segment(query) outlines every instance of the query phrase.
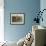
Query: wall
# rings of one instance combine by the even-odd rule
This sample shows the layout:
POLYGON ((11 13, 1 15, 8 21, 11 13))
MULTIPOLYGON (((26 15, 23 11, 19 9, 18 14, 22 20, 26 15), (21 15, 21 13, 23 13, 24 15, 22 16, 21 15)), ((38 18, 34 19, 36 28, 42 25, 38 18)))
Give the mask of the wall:
MULTIPOLYGON (((45 21, 46 17, 46 11, 44 11, 42 16, 44 20, 43 19, 43 23, 41 20, 40 25, 41 25, 46 27, 46 19, 45 21)), ((46 0, 41 0, 40 3, 40 7, 41 11, 44 9, 46 9, 46 0)))
POLYGON ((4 30, 5 40, 10 41, 17 41, 21 38, 25 36, 30 30, 31 32, 32 26, 32 24, 36 24, 33 22, 34 17, 38 16, 34 13, 40 10, 40 0, 9 0, 11 1, 7 0, 4 0, 4 6, 5 4, 4 9, 4 30), (10 13, 25 13, 25 24, 23 25, 11 25, 10 22, 10 13))

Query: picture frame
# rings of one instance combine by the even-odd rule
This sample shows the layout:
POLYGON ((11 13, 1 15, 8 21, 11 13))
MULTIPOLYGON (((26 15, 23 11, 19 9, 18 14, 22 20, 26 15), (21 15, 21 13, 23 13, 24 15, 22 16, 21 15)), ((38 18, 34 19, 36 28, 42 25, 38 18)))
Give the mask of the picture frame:
POLYGON ((18 25, 19 24, 24 24, 25 22, 25 14, 23 13, 11 13, 10 16, 10 24, 18 25))

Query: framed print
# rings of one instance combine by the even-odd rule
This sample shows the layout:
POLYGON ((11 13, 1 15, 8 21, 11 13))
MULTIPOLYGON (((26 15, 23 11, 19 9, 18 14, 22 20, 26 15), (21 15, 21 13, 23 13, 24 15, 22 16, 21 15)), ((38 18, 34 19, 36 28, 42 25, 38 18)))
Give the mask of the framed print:
POLYGON ((13 24, 24 24, 24 18, 25 20, 24 13, 11 13, 10 16, 11 16, 10 19, 10 23, 13 24))

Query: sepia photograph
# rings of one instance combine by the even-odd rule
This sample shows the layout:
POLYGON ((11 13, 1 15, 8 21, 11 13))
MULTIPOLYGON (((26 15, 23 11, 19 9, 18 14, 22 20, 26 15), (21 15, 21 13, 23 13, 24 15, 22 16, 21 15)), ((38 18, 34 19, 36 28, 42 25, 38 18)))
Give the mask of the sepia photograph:
POLYGON ((10 19, 11 23, 12 24, 24 24, 24 13, 11 13, 11 21, 10 19))

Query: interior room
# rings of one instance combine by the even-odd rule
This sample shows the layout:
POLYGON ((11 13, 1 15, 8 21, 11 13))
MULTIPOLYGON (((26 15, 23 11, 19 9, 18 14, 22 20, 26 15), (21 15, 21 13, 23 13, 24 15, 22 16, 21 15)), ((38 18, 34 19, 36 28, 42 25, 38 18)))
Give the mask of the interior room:
POLYGON ((46 46, 46 5, 45 7, 46 3, 46 0, 0 0, 0 46, 46 46))

